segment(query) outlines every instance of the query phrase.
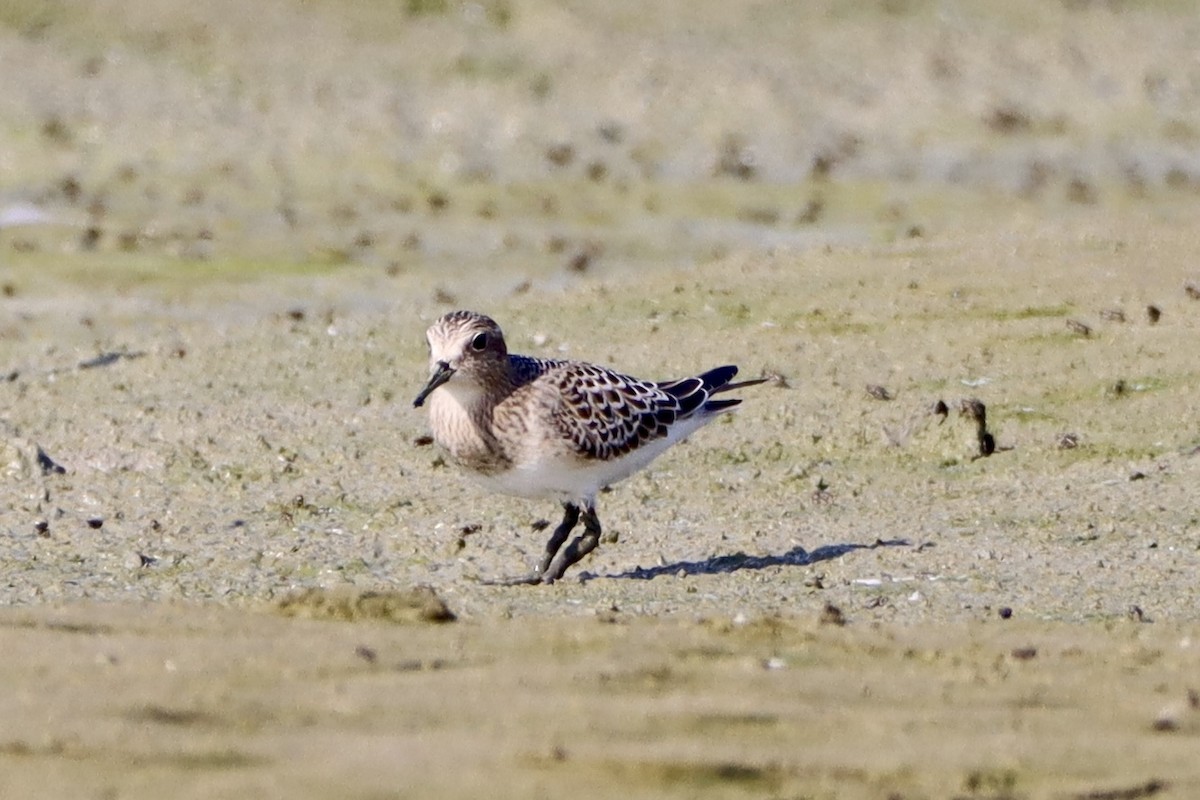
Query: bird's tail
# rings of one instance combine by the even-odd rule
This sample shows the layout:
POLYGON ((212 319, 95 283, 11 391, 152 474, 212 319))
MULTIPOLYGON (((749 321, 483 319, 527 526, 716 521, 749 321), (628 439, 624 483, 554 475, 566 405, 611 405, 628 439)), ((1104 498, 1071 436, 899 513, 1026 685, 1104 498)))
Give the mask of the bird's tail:
POLYGON ((679 415, 683 417, 694 413, 699 410, 706 414, 714 414, 735 407, 743 401, 739 398, 711 399, 714 395, 763 383, 767 379, 757 379, 731 383, 739 370, 736 365, 725 365, 705 372, 700 375, 666 383, 659 384, 659 388, 674 396, 680 403, 679 415))

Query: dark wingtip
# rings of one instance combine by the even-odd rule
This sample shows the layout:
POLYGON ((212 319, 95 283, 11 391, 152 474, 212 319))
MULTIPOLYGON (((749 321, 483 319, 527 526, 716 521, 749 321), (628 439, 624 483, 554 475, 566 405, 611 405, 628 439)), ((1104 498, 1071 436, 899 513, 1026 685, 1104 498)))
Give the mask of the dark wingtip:
MULTIPOLYGON (((734 365, 726 365, 709 371, 701 376, 705 383, 706 388, 710 397, 715 395, 764 383, 770 379, 764 378, 754 379, 733 383, 732 378, 737 374, 738 368, 734 365)), ((704 410, 709 413, 716 413, 733 408, 741 404, 742 398, 730 398, 728 399, 708 399, 703 406, 704 410)))
POLYGON ((716 394, 749 387, 768 382, 770 378, 759 378, 736 382, 731 382, 738 372, 738 367, 734 365, 727 365, 707 371, 698 377, 703 381, 704 387, 709 394, 716 394))
POLYGON ((742 399, 738 398, 730 399, 710 400, 705 403, 703 407, 706 412, 712 413, 716 413, 736 407, 742 403, 742 399))
POLYGON ((737 365, 723 365, 709 370, 696 376, 659 384, 659 388, 671 395, 678 401, 678 414, 682 417, 687 417, 699 409, 707 413, 716 413, 733 407, 741 403, 740 399, 711 400, 713 395, 766 382, 767 379, 755 379, 731 384, 738 371, 737 365))
POLYGON ((705 390, 711 393, 720 390, 726 385, 736 376, 739 368, 735 365, 724 365, 707 371, 697 376, 702 382, 705 390))

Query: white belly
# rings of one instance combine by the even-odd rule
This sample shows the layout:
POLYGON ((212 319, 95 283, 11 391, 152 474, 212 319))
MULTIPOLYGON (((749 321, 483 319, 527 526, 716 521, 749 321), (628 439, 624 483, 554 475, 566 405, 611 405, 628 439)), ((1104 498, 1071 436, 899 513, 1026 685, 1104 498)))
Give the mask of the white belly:
POLYGON ((649 443, 623 456, 609 460, 581 460, 567 456, 537 458, 515 465, 512 469, 488 475, 474 473, 470 477, 491 490, 506 494, 535 499, 552 499, 586 505, 593 504, 597 493, 603 488, 616 483, 644 468, 676 442, 709 420, 687 420, 684 425, 674 428, 668 436, 649 443))

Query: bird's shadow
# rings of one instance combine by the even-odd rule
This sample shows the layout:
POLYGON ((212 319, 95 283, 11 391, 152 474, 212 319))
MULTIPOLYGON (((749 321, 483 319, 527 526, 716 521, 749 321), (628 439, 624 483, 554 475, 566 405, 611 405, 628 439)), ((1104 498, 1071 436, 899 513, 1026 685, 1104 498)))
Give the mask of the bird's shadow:
POLYGON ((714 556, 700 561, 680 561, 649 568, 638 567, 621 573, 599 575, 588 572, 581 573, 580 580, 584 582, 599 578, 649 580, 666 575, 709 575, 733 573, 743 570, 758 570, 776 566, 805 566, 839 558, 855 550, 910 546, 909 541, 904 539, 878 540, 870 544, 849 543, 845 544, 825 545, 809 551, 799 545, 779 555, 754 556, 740 552, 727 555, 714 556))

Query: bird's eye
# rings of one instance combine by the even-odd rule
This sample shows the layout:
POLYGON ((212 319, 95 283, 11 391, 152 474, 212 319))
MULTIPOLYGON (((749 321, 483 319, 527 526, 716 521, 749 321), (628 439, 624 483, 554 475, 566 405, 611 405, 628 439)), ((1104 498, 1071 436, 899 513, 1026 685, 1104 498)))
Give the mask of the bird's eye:
POLYGON ((478 352, 485 350, 488 345, 488 335, 485 333, 480 333, 475 336, 471 342, 472 349, 478 352))

